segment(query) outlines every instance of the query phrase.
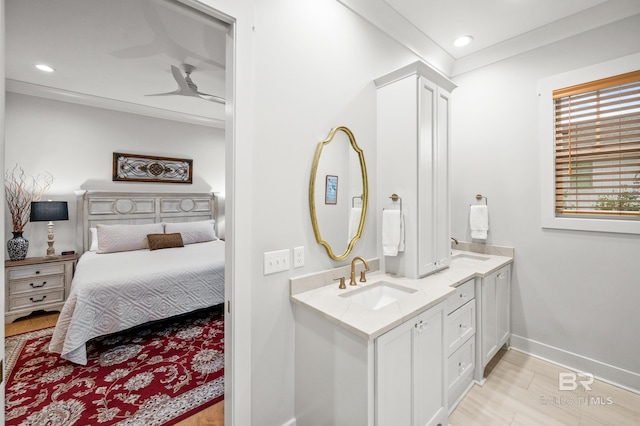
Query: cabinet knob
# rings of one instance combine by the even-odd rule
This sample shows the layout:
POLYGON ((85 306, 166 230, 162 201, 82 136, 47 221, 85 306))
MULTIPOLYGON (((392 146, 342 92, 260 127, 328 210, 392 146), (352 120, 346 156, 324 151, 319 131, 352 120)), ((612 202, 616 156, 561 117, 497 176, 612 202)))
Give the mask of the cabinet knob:
POLYGON ((428 327, 429 323, 422 320, 420 320, 420 322, 415 324, 414 327, 420 332, 424 330, 428 327))
POLYGON ((465 298, 468 296, 466 294, 462 293, 460 294, 460 298, 465 298))
POLYGON ((35 272, 36 275, 40 274, 40 272, 41 271, 37 270, 35 272))

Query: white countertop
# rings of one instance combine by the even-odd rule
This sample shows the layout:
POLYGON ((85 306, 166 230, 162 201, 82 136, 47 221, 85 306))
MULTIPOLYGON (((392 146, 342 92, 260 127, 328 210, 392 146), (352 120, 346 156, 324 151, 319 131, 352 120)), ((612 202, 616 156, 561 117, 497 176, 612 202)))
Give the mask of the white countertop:
POLYGON ((367 340, 372 340, 442 301, 455 292, 455 287, 475 277, 483 277, 512 262, 514 257, 456 250, 452 250, 452 262, 450 267, 421 279, 410 279, 380 272, 367 273, 367 282, 351 286, 347 283, 347 289, 338 289, 338 282, 331 282, 313 289, 301 292, 292 291, 291 300, 295 303, 315 311, 328 320, 367 340), (416 290, 416 291, 376 310, 370 309, 341 296, 375 283, 381 280, 416 290), (486 260, 462 259, 466 256, 487 258, 486 260))

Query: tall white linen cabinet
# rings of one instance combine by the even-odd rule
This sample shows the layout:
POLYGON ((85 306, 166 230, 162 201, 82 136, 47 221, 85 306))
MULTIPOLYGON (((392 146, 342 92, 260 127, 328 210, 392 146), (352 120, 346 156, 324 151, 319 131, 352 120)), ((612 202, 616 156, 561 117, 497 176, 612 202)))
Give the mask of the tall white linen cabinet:
POLYGON ((451 261, 450 240, 451 236, 449 172, 450 156, 449 142, 450 136, 450 96, 456 85, 438 71, 426 64, 419 61, 390 73, 375 80, 377 91, 377 171, 379 214, 378 223, 382 223, 382 208, 399 209, 401 205, 404 217, 405 249, 396 256, 380 256, 386 272, 413 278, 422 277, 447 267, 451 261), (401 197, 396 203, 388 199, 393 193, 401 197))

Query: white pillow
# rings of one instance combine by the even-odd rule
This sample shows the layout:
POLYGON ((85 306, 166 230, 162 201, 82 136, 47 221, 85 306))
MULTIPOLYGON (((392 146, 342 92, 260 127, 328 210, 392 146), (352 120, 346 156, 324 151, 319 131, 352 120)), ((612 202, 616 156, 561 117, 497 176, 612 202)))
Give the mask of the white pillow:
POLYGON ((151 224, 127 225, 107 225, 97 224, 98 248, 97 253, 107 253, 127 251, 147 249, 149 248, 147 237, 148 234, 164 233, 164 227, 162 223, 155 223, 151 224))
POLYGON ((93 227, 91 228, 90 229, 90 247, 89 251, 97 252, 98 250, 98 243, 97 228, 93 227))
POLYGON ((184 245, 202 242, 217 240, 214 227, 215 225, 215 220, 206 220, 204 221, 172 223, 165 223, 165 233, 181 233, 183 241, 184 245))

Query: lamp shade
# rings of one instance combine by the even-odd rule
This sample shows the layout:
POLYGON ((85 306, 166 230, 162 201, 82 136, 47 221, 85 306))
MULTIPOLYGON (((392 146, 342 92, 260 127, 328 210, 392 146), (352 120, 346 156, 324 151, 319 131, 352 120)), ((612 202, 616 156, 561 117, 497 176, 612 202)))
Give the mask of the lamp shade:
POLYGON ((66 201, 42 201, 38 202, 32 202, 31 204, 30 221, 35 222, 48 221, 55 221, 68 220, 68 209, 66 201))

